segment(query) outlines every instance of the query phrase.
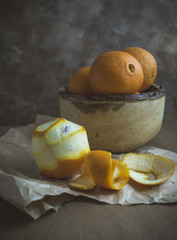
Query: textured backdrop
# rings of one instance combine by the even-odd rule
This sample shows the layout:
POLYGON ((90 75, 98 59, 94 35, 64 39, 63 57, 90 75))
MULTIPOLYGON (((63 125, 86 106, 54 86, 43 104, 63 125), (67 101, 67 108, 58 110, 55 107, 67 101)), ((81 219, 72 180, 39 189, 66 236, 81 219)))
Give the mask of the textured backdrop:
POLYGON ((91 64, 95 57, 102 53, 112 50, 120 50, 125 47, 132 46, 138 46, 146 49, 155 57, 158 67, 158 74, 156 82, 166 88, 167 99, 165 113, 172 113, 177 112, 177 0, 171 0, 103 0, 0 0, 0 105, 0 124, 25 124, 34 121, 36 113, 53 115, 57 116, 59 112, 58 89, 61 86, 66 86, 73 72, 82 67, 91 64))

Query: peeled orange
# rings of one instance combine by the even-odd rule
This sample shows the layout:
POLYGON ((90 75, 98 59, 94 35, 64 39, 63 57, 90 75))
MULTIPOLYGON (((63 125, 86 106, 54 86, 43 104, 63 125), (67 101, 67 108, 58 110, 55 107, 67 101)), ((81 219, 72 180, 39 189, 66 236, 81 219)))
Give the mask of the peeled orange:
POLYGON ((32 152, 36 161, 40 173, 46 176, 56 178, 67 178, 71 177, 77 173, 83 168, 83 164, 86 156, 90 149, 87 136, 86 130, 81 126, 62 118, 57 118, 39 126, 34 130, 32 138, 32 152))

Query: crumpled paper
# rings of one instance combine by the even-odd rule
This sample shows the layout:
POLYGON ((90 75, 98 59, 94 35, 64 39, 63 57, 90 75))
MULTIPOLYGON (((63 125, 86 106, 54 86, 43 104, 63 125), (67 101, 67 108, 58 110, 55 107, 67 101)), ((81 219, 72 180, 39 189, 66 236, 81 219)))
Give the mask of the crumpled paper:
MULTIPOLYGON (((171 203, 177 201, 177 167, 174 174, 169 180, 159 185, 153 186, 146 186, 138 184, 131 180, 119 191, 107 190, 97 186, 94 190, 84 191, 75 190, 69 187, 68 183, 72 179, 64 180, 51 179, 44 176, 40 175, 35 161, 31 152, 31 143, 33 130, 38 125, 51 120, 51 117, 38 115, 35 124, 31 124, 24 127, 12 128, 3 136, 0 139, 0 196, 33 218, 36 219, 50 209, 57 211, 65 201, 71 201, 76 196, 83 196, 103 202, 111 204, 119 204, 123 205, 140 204, 163 203, 171 203)), ((151 154, 162 155, 172 160, 177 164, 177 154, 173 152, 162 149, 151 147, 143 147, 135 151, 139 153, 147 153, 151 154)), ((113 157, 121 158, 124 154, 114 154, 113 157)))

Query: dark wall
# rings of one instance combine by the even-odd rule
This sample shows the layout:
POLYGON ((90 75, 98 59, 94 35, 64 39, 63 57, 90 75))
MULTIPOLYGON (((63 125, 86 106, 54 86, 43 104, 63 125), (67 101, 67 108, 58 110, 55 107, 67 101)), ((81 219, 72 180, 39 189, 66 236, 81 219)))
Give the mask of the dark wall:
POLYGON ((175 0, 109 0, 0 0, 0 124, 25 124, 34 121, 36 113, 53 115, 57 116, 59 112, 58 89, 61 86, 66 86, 73 72, 82 67, 91 64, 95 57, 102 53, 112 50, 120 50, 125 47, 132 46, 137 46, 147 49, 155 58, 158 65, 158 74, 156 82, 166 88, 167 99, 165 113, 173 113, 177 112, 177 1, 175 0))

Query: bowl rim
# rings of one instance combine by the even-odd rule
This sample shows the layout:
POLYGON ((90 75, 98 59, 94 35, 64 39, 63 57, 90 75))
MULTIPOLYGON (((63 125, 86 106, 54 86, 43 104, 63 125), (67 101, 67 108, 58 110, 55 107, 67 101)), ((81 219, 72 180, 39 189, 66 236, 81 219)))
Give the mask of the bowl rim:
POLYGON ((121 94, 116 94, 104 96, 84 96, 69 94, 68 92, 68 88, 66 87, 60 87, 59 90, 59 97, 65 99, 74 101, 78 102, 82 102, 93 103, 93 102, 98 103, 102 103, 125 102, 133 102, 145 100, 154 100, 162 97, 165 96, 165 88, 156 84, 152 84, 152 86, 147 90, 142 93, 132 94, 125 94, 127 95, 121 94))

